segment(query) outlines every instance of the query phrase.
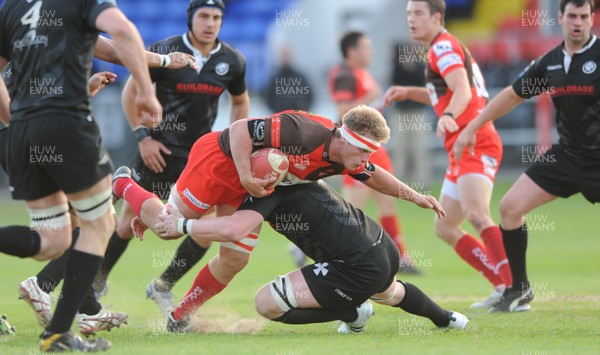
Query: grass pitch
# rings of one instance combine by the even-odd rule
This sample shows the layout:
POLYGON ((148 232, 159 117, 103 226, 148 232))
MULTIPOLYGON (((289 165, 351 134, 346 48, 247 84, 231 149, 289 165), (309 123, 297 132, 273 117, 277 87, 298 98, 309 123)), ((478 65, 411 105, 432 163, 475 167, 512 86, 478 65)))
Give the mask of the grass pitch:
MULTIPOLYGON (((527 255, 529 276, 536 293, 531 312, 519 314, 489 314, 483 311, 469 309, 469 305, 488 296, 492 289, 485 279, 460 260, 456 254, 433 234, 433 214, 403 202, 398 202, 406 243, 413 257, 424 272, 425 276, 399 276, 404 280, 415 284, 445 308, 459 311, 467 315, 471 321, 466 331, 439 331, 427 320, 407 314, 400 309, 375 305, 376 314, 368 323, 365 333, 359 336, 337 335, 335 323, 295 326, 267 322, 255 313, 253 302, 255 291, 278 275, 294 269, 287 251, 288 242, 265 225, 259 246, 253 254, 249 265, 224 292, 207 303, 196 317, 202 331, 194 334, 175 335, 164 332, 165 321, 153 303, 145 298, 145 288, 149 281, 158 275, 170 261, 179 241, 164 242, 148 232, 144 241, 133 241, 110 277, 110 293, 100 301, 109 308, 130 314, 129 325, 100 335, 113 343, 111 354, 262 354, 293 355, 337 353, 356 354, 398 354, 403 353, 426 354, 561 354, 600 353, 600 285, 597 274, 600 269, 599 246, 598 208, 589 204, 580 196, 565 200, 561 199, 529 215, 529 250, 527 255)), ((39 354, 38 337, 41 331, 27 303, 17 300, 17 286, 24 279, 37 273, 44 264, 38 262, 0 255, 0 314, 7 314, 12 325, 17 328, 17 336, 0 336, 0 354, 39 354)), ((0 205, 0 226, 29 223, 23 204, 3 199, 0 205)), ((213 246, 206 257, 173 289, 177 297, 183 296, 197 272, 218 249, 213 246)), ((494 219, 498 220, 497 208, 499 199, 509 186, 498 183, 492 204, 494 219)))

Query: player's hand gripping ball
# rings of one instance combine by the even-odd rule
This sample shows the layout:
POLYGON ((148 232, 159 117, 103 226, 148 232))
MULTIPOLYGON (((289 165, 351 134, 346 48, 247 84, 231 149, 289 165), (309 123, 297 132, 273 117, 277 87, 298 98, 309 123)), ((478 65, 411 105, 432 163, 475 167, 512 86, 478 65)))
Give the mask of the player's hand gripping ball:
POLYGON ((275 188, 284 178, 289 168, 289 162, 285 154, 278 149, 272 148, 264 148, 254 152, 251 156, 251 169, 254 177, 262 179, 268 179, 272 177, 277 178, 274 183, 267 187, 267 189, 275 188))

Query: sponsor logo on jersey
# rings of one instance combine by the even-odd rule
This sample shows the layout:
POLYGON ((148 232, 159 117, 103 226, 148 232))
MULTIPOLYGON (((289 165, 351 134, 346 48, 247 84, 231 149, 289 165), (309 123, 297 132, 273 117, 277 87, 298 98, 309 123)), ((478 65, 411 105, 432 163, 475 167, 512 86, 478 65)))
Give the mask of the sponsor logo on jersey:
POLYGON ((454 53, 452 53, 444 56, 438 60, 437 65, 438 68, 440 73, 442 73, 447 69, 454 65, 461 64, 462 66, 463 62, 461 58, 458 54, 454 53))
POLYGON ((584 64, 582 68, 582 69, 584 73, 589 74, 593 73, 596 69, 597 67, 596 63, 592 61, 589 61, 585 63, 584 64))
POLYGON ((492 177, 494 177, 496 173, 498 164, 496 159, 487 155, 481 155, 481 160, 484 166, 484 173, 492 177))
POLYGON ((562 64, 558 64, 554 65, 551 65, 547 67, 547 69, 548 71, 552 71, 562 69, 562 64))
POLYGON ((434 44, 433 49, 434 53, 439 57, 448 52, 454 52, 451 42, 447 40, 443 40, 438 42, 434 44))
POLYGON ((177 91, 181 92, 194 93, 206 94, 219 96, 224 91, 223 87, 202 83, 177 83, 176 87, 177 91))
POLYGON ((183 194, 193 205, 202 209, 208 209, 212 206, 211 205, 204 203, 195 197, 188 188, 186 188, 183 193, 183 194))
POLYGON ((224 62, 220 62, 222 63, 218 63, 215 68, 216 74, 221 75, 221 76, 227 74, 229 70, 229 64, 224 62))

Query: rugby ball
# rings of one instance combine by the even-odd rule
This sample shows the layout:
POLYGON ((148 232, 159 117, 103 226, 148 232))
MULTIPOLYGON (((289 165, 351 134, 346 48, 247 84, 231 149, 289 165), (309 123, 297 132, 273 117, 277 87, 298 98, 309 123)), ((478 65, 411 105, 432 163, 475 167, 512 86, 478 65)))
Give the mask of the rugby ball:
POLYGON ((251 158, 251 168, 253 176, 262 179, 266 179, 272 177, 276 177, 277 179, 274 184, 266 187, 270 189, 278 185, 284 179, 289 167, 289 162, 285 154, 280 150, 273 148, 263 148, 252 153, 251 158))

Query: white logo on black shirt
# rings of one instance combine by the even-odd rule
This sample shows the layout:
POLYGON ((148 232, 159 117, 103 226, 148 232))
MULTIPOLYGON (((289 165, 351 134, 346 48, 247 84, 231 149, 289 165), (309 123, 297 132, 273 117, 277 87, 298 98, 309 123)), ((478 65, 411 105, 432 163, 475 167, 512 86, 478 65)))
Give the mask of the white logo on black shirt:
POLYGON ((550 71, 552 71, 562 69, 562 65, 560 64, 555 64, 557 65, 553 65, 547 66, 547 70, 550 71))
POLYGON ((221 75, 221 76, 226 74, 229 70, 229 64, 224 62, 220 62, 222 63, 217 64, 215 69, 216 73, 216 74, 221 75))
POLYGON ((593 73, 596 69, 597 66, 595 62, 591 61, 589 61, 585 63, 584 64, 582 68, 582 69, 584 73, 589 74, 593 73))
POLYGON ((314 264, 314 268, 313 271, 318 277, 321 272, 323 276, 326 276, 329 271, 326 266, 330 265, 326 262, 322 262, 324 263, 318 263, 314 264))

